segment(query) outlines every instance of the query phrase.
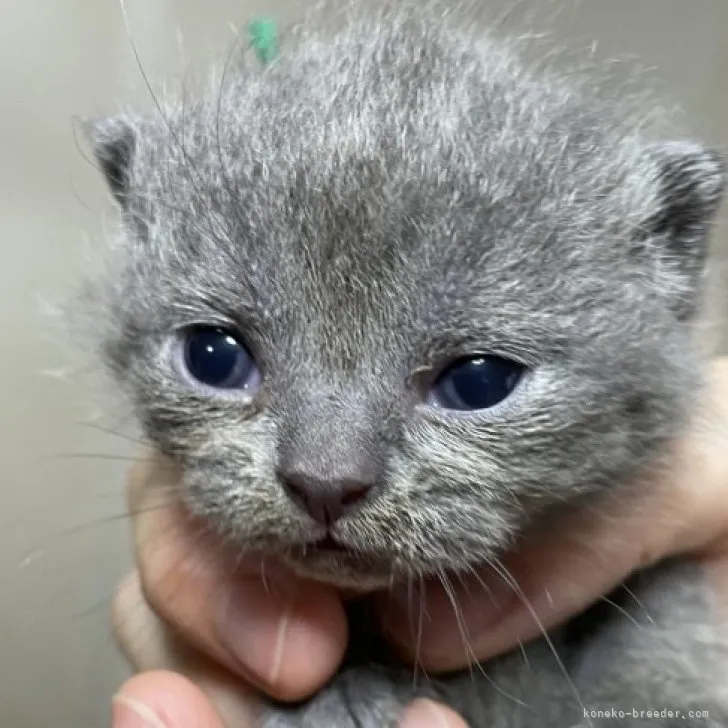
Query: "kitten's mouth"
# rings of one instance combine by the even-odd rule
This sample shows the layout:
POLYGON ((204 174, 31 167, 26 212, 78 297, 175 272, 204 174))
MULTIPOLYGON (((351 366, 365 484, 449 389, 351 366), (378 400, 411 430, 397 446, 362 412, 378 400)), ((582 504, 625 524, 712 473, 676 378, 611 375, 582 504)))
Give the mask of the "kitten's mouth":
POLYGON ((366 591, 390 583, 392 568, 391 560, 380 554, 368 553, 349 547, 330 534, 321 538, 298 545, 289 551, 287 560, 294 570, 303 576, 341 587, 353 588, 366 591))

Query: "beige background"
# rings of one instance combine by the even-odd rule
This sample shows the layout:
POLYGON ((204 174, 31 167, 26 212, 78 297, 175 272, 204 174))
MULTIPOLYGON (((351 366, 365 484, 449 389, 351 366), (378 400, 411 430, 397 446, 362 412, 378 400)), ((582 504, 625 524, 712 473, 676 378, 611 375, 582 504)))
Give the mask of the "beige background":
MULTIPOLYGON (((108 696, 124 674, 108 633, 107 610, 112 587, 128 563, 121 485, 130 443, 89 426, 92 400, 82 369, 88 368, 83 356, 63 350, 63 334, 40 301, 63 301, 83 268, 85 251, 101 245, 103 215, 108 208, 105 192, 73 139, 71 116, 109 112, 117 102, 150 105, 124 33, 118 0, 0 0, 0 237, 5 262, 0 267, 0 313, 3 331, 0 362, 2 501, 0 514, 0 724, 5 728, 67 728, 105 725, 108 696)), ((724 0, 569 0, 557 23, 563 37, 599 40, 600 52, 637 55, 654 67, 707 140, 728 146, 728 2, 724 0)), ((156 81, 181 68, 180 58, 195 63, 231 41, 230 24, 241 25, 253 11, 297 13, 292 3, 236 0, 128 0, 132 32, 149 75, 156 81)), ((107 419, 107 426, 130 433, 123 422, 107 419)), ((716 237, 725 241, 725 226, 716 237)))

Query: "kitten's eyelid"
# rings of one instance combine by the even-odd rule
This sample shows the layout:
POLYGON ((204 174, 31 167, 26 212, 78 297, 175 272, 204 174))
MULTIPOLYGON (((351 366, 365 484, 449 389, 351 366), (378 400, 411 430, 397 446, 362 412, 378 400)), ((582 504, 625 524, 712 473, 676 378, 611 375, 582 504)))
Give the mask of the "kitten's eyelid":
POLYGON ((241 336, 244 334, 243 327, 241 327, 239 319, 222 314, 210 313, 187 316, 179 320, 174 327, 176 333, 183 332, 196 327, 203 327, 207 326, 224 328, 233 331, 239 332, 241 336))
MULTIPOLYGON (((442 341, 436 342, 427 353, 425 359, 428 363, 424 366, 441 371, 459 359, 473 358, 480 356, 495 356, 513 361, 524 367, 533 368, 544 364, 548 354, 545 349, 537 348, 532 344, 537 336, 530 334, 526 336, 514 336, 508 339, 502 336, 470 336, 448 341, 444 336, 442 341)), ((538 335, 540 339, 548 342, 552 339, 546 335, 538 335)))
POLYGON ((263 362, 262 350, 260 352, 260 341, 263 333, 252 317, 246 317, 214 313, 191 316, 179 319, 175 324, 166 331, 167 335, 175 339, 185 336, 190 329, 208 327, 225 329, 236 335, 254 355, 257 361, 263 362))
POLYGON ((188 300, 177 300, 170 305, 169 318, 174 321, 176 327, 199 325, 218 325, 237 329, 244 333, 248 328, 252 328, 255 321, 261 316, 255 301, 244 297, 238 291, 232 297, 235 301, 233 306, 224 300, 193 293, 188 300))
POLYGON ((432 357, 431 363, 417 368, 412 376, 430 375, 436 377, 459 362, 472 359, 494 357, 508 360, 525 369, 533 369, 543 364, 543 359, 529 353, 524 354, 523 350, 510 347, 493 345, 495 346, 458 347, 449 351, 444 351, 436 356, 432 357))

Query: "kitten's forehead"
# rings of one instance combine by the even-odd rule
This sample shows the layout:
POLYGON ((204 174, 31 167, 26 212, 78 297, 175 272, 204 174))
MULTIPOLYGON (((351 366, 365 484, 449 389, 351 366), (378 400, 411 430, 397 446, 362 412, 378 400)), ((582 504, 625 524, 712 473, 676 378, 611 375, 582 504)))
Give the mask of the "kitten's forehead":
MULTIPOLYGON (((301 139, 300 153, 286 157, 272 152, 267 180, 250 184, 221 162, 206 171, 210 181, 193 194, 194 226, 183 220, 178 244, 196 252, 197 264, 207 270, 213 258, 218 269, 220 290, 230 286, 248 306, 275 317, 285 312, 287 321, 304 320, 309 327, 328 318, 330 329, 359 328, 363 336, 370 322, 380 328, 433 325, 441 326, 443 320, 484 305, 519 309, 517 293, 525 294, 521 314, 526 316, 539 306, 539 288, 545 277, 578 286, 607 284, 583 275, 598 260, 603 278, 622 278, 626 272, 624 243, 632 232, 628 207, 618 207, 613 185, 603 187, 601 206, 596 203, 594 189, 567 176, 564 181, 536 161, 530 169, 513 150, 513 166, 486 157, 478 169, 450 166, 447 156, 438 159, 422 142, 410 144, 409 159, 400 151, 397 159, 383 134, 380 143, 390 158, 386 169, 362 172, 366 165, 355 159, 320 168, 306 157, 307 139, 301 139), (221 235, 210 236, 206 215, 222 229, 221 235), (219 256, 222 235, 233 254, 219 256), (231 191, 213 183, 221 177, 230 179, 231 191), (418 154, 428 163, 413 164, 411 158, 418 154)), ((185 169, 179 168, 178 193, 184 186, 185 169)), ((211 162, 203 153, 199 169, 211 162)), ((159 235, 170 235, 163 222, 159 235)))
MULTIPOLYGON (((437 268, 444 276, 469 277, 473 267, 507 265, 509 257, 535 261, 546 243, 566 261, 578 245, 582 254, 603 252, 610 240, 597 240, 605 229, 612 239, 628 236, 647 216, 657 190, 649 185, 643 159, 637 173, 634 162, 641 152, 639 140, 607 106, 581 102, 579 95, 553 85, 540 87, 503 60, 496 46, 492 58, 463 51, 437 34, 425 37, 400 30, 389 49, 386 36, 370 49, 355 38, 348 60, 337 45, 348 39, 332 38, 330 56, 320 46, 315 47, 316 77, 308 79, 305 46, 263 74, 234 73, 193 109, 174 110, 172 140, 168 129, 146 140, 148 154, 137 159, 137 184, 153 198, 192 210, 198 229, 184 232, 200 248, 199 219, 222 229, 230 245, 239 248, 252 273, 263 271, 290 287, 345 285, 356 291, 359 278, 388 287, 407 284, 407 275, 423 278, 437 268), (594 238, 595 245, 583 246, 584 238, 594 238), (387 65, 383 65, 382 48, 387 48, 387 65)), ((164 235, 166 212, 159 206, 160 235, 164 235)))
MULTIPOLYGON (((384 23, 362 20, 339 32, 286 43, 278 60, 263 71, 229 67, 197 103, 171 107, 166 114, 173 128, 175 144, 168 144, 160 156, 180 162, 189 174, 190 163, 227 168, 230 182, 271 189, 318 189, 342 197, 366 187, 380 193, 380 202, 390 203, 401 195, 403 182, 437 180, 440 188, 456 181, 460 190, 468 179, 476 185, 484 173, 524 190, 556 173, 564 190, 575 178, 588 187, 600 185, 600 175, 588 174, 601 167, 603 176, 621 162, 619 145, 599 147, 599 142, 616 142, 621 132, 633 133, 635 126, 613 99, 603 103, 591 98, 585 103, 575 78, 565 85, 558 77, 544 79, 529 73, 507 41, 479 37, 477 44, 461 29, 455 31, 444 23, 418 22, 413 9, 384 23)), ((165 124, 161 136, 168 141, 169 130, 165 124)))
POLYGON ((657 193, 639 137, 612 105, 583 100, 574 86, 535 83, 501 44, 459 44, 437 27, 413 28, 403 24, 391 31, 380 28, 371 44, 360 29, 296 48, 262 73, 234 70, 195 106, 170 110, 171 130, 162 124, 142 140, 134 171, 136 187, 155 205, 153 235, 168 262, 171 238, 180 252, 179 276, 198 277, 181 291, 186 298, 192 289, 218 293, 227 312, 253 314, 270 336, 299 331, 330 345, 332 360, 355 348, 416 349, 418 337, 458 329, 462 336, 472 320, 518 342, 516 326, 538 332, 540 311, 549 311, 552 335, 575 308, 599 305, 632 274, 625 247, 634 231, 654 210, 657 193))

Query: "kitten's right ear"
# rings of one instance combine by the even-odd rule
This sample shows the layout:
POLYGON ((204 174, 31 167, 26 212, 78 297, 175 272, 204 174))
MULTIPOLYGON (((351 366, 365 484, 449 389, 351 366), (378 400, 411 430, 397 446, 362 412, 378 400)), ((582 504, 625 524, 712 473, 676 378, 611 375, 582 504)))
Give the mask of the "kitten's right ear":
POLYGON ((85 137, 88 141, 113 196, 122 209, 127 210, 130 193, 132 167, 136 148, 136 128, 132 121, 122 116, 81 121, 81 126, 85 137))

